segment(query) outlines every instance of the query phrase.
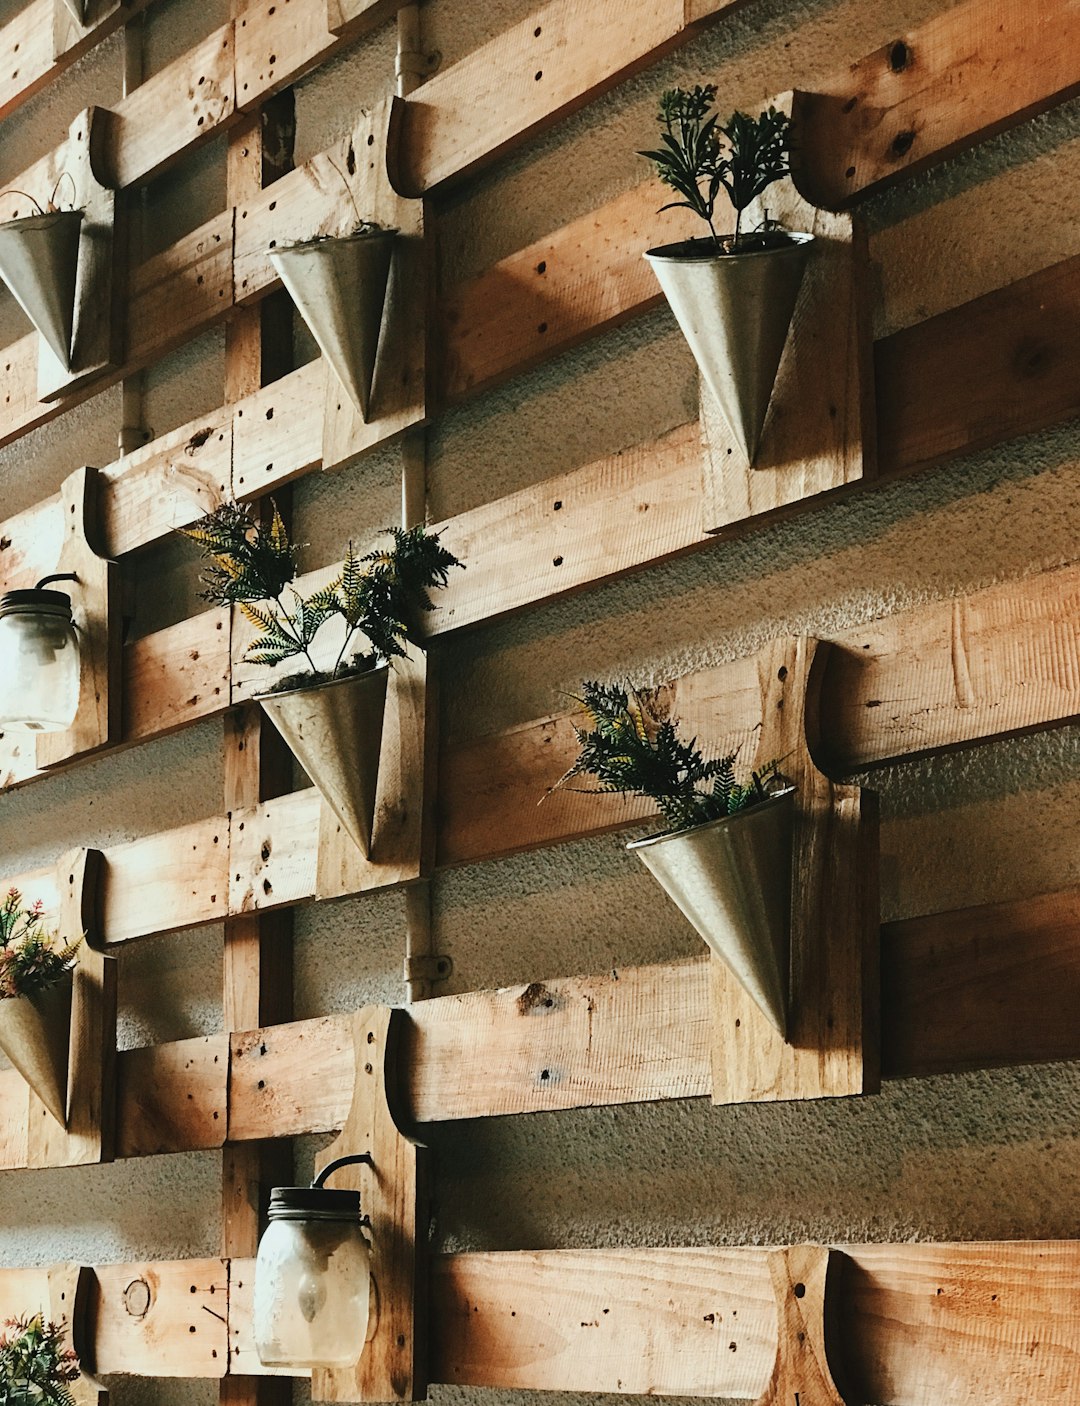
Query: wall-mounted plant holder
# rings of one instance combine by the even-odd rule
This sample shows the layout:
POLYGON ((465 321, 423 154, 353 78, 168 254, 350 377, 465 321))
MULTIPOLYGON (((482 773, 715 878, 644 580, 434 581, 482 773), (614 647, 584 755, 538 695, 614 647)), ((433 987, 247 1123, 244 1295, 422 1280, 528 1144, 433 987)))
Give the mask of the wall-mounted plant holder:
POLYGON ((96 1277, 92 1267, 69 1263, 30 1269, 0 1270, 0 1321, 40 1314, 45 1321, 64 1325, 65 1345, 75 1351, 80 1363, 80 1376, 68 1385, 77 1406, 107 1406, 109 1394, 92 1376, 94 1369, 94 1304, 96 1277))
MULTIPOLYGON (((743 436, 733 430, 709 384, 716 379, 703 372, 701 418, 704 449, 703 530, 716 533, 733 523, 872 476, 874 469, 873 387, 865 230, 856 215, 827 213, 810 204, 798 191, 798 106, 792 127, 794 176, 771 186, 743 215, 750 229, 767 217, 789 229, 814 236, 796 298, 789 287, 773 300, 751 265, 760 255, 741 255, 726 263, 743 263, 743 294, 754 308, 771 309, 768 357, 746 338, 748 329, 762 330, 754 312, 739 313, 727 348, 719 348, 720 359, 752 387, 748 415, 760 425, 750 467, 743 436), (775 333, 782 316, 791 324, 782 338, 775 333)), ((775 99, 775 106, 792 112, 791 94, 775 99)), ((785 255, 793 263, 795 249, 785 255)))
POLYGON ((66 857, 57 868, 58 930, 67 941, 81 934, 85 937, 69 977, 42 998, 18 997, 0 1002, 0 1025, 4 1052, 27 1081, 30 1102, 27 1164, 32 1167, 87 1164, 112 1159, 116 1030, 116 960, 103 955, 100 932, 101 894, 105 857, 96 850, 77 850, 66 857))
POLYGON ((777 1353, 769 1384, 755 1406, 856 1406, 853 1400, 840 1392, 830 1360, 829 1345, 835 1338, 835 1284, 842 1255, 827 1248, 811 1245, 801 1245, 769 1251, 768 1265, 777 1307, 778 1337, 777 1353))
POLYGON ((402 1134, 398 1116, 402 1074, 397 1055, 407 1016, 403 1010, 373 1006, 354 1015, 355 1080, 351 1112, 339 1136, 317 1161, 320 1168, 343 1156, 369 1154, 372 1163, 338 1172, 334 1184, 359 1190, 370 1228, 372 1291, 366 1344, 358 1344, 356 1368, 314 1371, 311 1397, 317 1401, 412 1401, 426 1395, 425 1347, 426 1275, 423 1268, 426 1228, 425 1151, 402 1134))
POLYGON ((110 16, 115 14, 127 0, 53 0, 52 28, 53 58, 58 59, 67 54, 103 23, 110 16))
POLYGON ((0 274, 39 332, 38 396, 41 401, 53 400, 95 379, 120 361, 118 320, 114 314, 114 236, 116 195, 100 180, 101 156, 109 114, 104 109, 90 108, 79 114, 71 125, 69 138, 34 169, 34 189, 8 197, 17 216, 0 227, 0 274), (54 195, 66 208, 56 213, 47 212, 54 195))
POLYGON ((877 948, 879 929, 876 808, 872 793, 833 783, 816 765, 819 699, 828 646, 803 638, 776 642, 758 655, 763 718, 753 765, 759 769, 775 758, 794 787, 790 880, 790 947, 786 988, 786 1035, 781 1033, 728 967, 714 956, 711 964, 713 1027, 713 1102, 720 1103, 853 1095, 877 1090, 879 1077, 876 1034, 878 997, 877 948))
POLYGON ((340 374, 326 374, 322 461, 324 470, 345 467, 396 428, 403 430, 423 422, 426 416, 426 323, 430 277, 429 245, 424 236, 424 202, 399 196, 390 184, 389 171, 396 158, 405 104, 396 97, 375 107, 359 124, 352 138, 353 163, 345 153, 350 189, 361 212, 387 230, 396 231, 381 312, 381 334, 376 345, 366 338, 371 351, 367 401, 352 393, 340 374))
POLYGON ((341 828, 365 859, 370 856, 389 670, 385 665, 370 672, 320 684, 256 696, 259 702, 317 788, 341 828))
POLYGON ((69 589, 72 615, 79 646, 79 696, 74 722, 66 731, 39 733, 36 740, 38 768, 46 769, 117 742, 121 731, 121 654, 122 608, 119 564, 99 555, 101 515, 100 508, 101 480, 97 470, 86 466, 68 477, 61 486, 60 505, 64 520, 63 539, 55 573, 75 575, 69 589))

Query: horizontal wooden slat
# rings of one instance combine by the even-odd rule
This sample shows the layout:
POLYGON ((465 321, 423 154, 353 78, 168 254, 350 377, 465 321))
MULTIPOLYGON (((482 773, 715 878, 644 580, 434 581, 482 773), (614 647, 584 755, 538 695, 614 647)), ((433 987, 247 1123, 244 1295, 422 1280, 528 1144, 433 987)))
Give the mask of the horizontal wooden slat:
POLYGON ((1068 99, 1080 90, 1080 75, 1074 58, 1080 46, 1080 13, 1072 0, 967 0, 891 41, 824 85, 821 94, 804 99, 799 115, 803 124, 799 145, 804 169, 799 183, 814 203, 836 208, 901 177, 908 176, 1068 99))
MULTIPOLYGON (((820 706, 823 762, 840 772, 1055 723, 1067 723, 1080 715, 1080 567, 1071 567, 976 592, 962 600, 937 602, 834 635, 820 706)), ((565 790, 545 795, 577 756, 573 711, 458 744, 443 740, 440 767, 439 863, 455 865, 616 828, 655 812, 646 803, 565 790)), ((746 742, 759 721, 760 703, 753 661, 739 660, 685 676, 676 683, 674 707, 690 735, 697 735, 725 751, 746 742)))
MULTIPOLYGON (((411 1008, 404 1047, 404 1095, 411 1121, 432 1122, 704 1096, 712 1089, 708 963, 705 957, 593 976, 560 978, 507 989, 435 998, 411 1008)), ((887 924, 882 930, 882 1071, 889 1077, 911 1077, 993 1065, 1080 1058, 1080 1031, 1073 1015, 1080 1000, 1080 890, 887 924)), ((119 1053, 117 1155, 136 1156, 217 1147, 225 1140, 246 1141, 337 1130, 352 1106, 353 1049, 349 1016, 329 1016, 232 1035, 221 1035, 119 1053)), ((0 1073, 0 1168, 26 1166, 27 1088, 15 1073, 0 1073)))
MULTIPOLYGON (((777 1314, 765 1247, 484 1251, 435 1257, 431 1264, 432 1381, 462 1386, 757 1399, 767 1384, 777 1350, 777 1314)), ((919 1244, 852 1244, 838 1247, 840 1271, 829 1305, 828 1352, 852 1399, 912 1406, 941 1401, 953 1406, 1013 1406, 1022 1401, 1070 1401, 1080 1387, 1080 1321, 1073 1305, 1080 1288, 1080 1242, 1032 1241, 919 1244)), ((251 1259, 147 1262, 96 1266, 91 1320, 98 1371, 140 1375, 220 1378, 230 1368, 264 1376, 251 1345, 251 1259)), ((43 1269, 0 1269, 0 1303, 15 1304, 22 1295, 43 1298, 43 1269)))
MULTIPOLYGON (((547 126, 650 63, 693 34, 699 26, 689 16, 685 0, 553 0, 425 82, 406 106, 398 178, 401 190, 419 195, 467 173, 547 126)), ((718 0, 709 7, 714 14, 731 9, 739 0, 718 0)))
MULTIPOLYGON (((767 1385, 776 1350, 776 1312, 763 1249, 563 1250, 456 1255, 434 1261, 432 1322, 438 1325, 433 1380, 471 1386, 757 1398, 767 1385)), ((951 1406, 999 1406, 1069 1400, 1080 1390, 1080 1320, 1072 1304, 1080 1283, 1080 1243, 1063 1241, 916 1245, 845 1245, 830 1351, 851 1376, 850 1399, 913 1406, 946 1401, 951 1406)))

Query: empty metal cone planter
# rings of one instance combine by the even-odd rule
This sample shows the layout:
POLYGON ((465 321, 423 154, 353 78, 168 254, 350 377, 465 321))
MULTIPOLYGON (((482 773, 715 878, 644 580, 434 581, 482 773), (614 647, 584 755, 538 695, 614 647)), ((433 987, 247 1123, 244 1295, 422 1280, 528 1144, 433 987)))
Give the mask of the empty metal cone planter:
POLYGON ((73 973, 69 970, 54 987, 34 995, 0 999, 0 1048, 57 1121, 64 1127, 67 1123, 67 1092, 73 973))
POLYGON ((396 230, 382 230, 282 247, 270 252, 270 260, 332 369, 366 422, 368 418, 384 306, 396 230))
POLYGON ((786 242, 773 248, 730 254, 717 254, 711 240, 693 240, 656 248, 646 253, 696 361, 748 463, 753 464, 813 237, 804 233, 790 233, 786 242))
POLYGON ((66 369, 71 367, 71 349, 80 235, 83 211, 55 211, 26 217, 0 224, 0 276, 41 336, 66 369))
POLYGON ((260 703, 336 817, 366 857, 370 851, 389 668, 384 666, 369 672, 306 688, 259 696, 260 703))
POLYGON ((794 812, 793 787, 743 812, 687 830, 649 837, 627 845, 644 863, 720 960, 725 964, 774 1027, 786 1036, 789 970, 791 862, 794 812))

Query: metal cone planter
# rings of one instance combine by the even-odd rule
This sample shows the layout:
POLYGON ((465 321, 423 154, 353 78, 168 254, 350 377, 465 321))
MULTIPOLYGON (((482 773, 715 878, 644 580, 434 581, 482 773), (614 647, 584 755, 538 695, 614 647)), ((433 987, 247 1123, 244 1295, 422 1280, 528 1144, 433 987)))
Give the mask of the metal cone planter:
POLYGON ((39 994, 0 999, 0 1048, 60 1125, 67 1126, 67 1094, 73 971, 67 971, 56 985, 39 994))
POLYGON ((687 830, 657 835, 630 843, 626 848, 637 855, 775 1028, 786 1035, 789 978, 790 902, 794 809, 792 788, 740 813, 687 830))
POLYGON ((653 249, 645 252, 707 384, 711 389, 734 437, 751 465, 755 461, 768 406, 814 236, 803 233, 789 233, 786 242, 771 248, 732 254, 717 254, 711 240, 690 240, 653 249))
POLYGON ((287 246, 270 252, 270 260, 324 355, 366 423, 369 417, 370 398, 396 230, 379 230, 287 246))
POLYGON ((33 215, 0 224, 0 276, 41 336, 65 368, 70 371, 76 283, 83 211, 75 210, 33 215))
POLYGON ((80 25, 84 24, 85 20, 84 0, 64 0, 67 9, 80 25))
POLYGON ((369 672, 306 688, 258 696, 260 703, 340 823, 367 858, 370 850, 389 669, 385 665, 369 672))

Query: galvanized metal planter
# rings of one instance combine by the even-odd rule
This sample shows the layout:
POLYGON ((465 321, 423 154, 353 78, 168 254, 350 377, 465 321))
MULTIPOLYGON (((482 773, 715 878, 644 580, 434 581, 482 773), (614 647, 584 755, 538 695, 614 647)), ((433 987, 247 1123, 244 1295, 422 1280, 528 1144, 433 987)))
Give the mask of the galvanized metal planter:
POLYGON ((701 371, 749 465, 754 463, 772 391, 814 236, 804 233, 788 233, 786 242, 775 247, 732 254, 717 253, 712 240, 692 240, 655 248, 646 254, 701 371))
POLYGON ((371 393, 396 230, 361 231, 348 236, 316 240, 275 249, 268 256, 333 371, 366 422, 369 418, 371 393))
POLYGON ((73 973, 69 969, 56 985, 39 994, 0 999, 0 1048, 60 1125, 67 1127, 67 1096, 73 973))
POLYGON ((39 333, 66 370, 71 370, 71 351, 80 237, 83 215, 80 209, 27 216, 0 224, 0 276, 39 333))
POLYGON ((775 1028, 786 1035, 789 982, 791 875, 795 788, 790 788, 742 812, 683 831, 663 833, 630 843, 626 848, 640 858, 719 959, 723 961, 775 1028))
POLYGON ((341 824, 366 857, 370 853, 389 668, 384 665, 368 672, 313 686, 257 696, 260 703, 341 824))
POLYGON ((66 7, 77 22, 82 26, 85 22, 85 0, 64 0, 66 7))

